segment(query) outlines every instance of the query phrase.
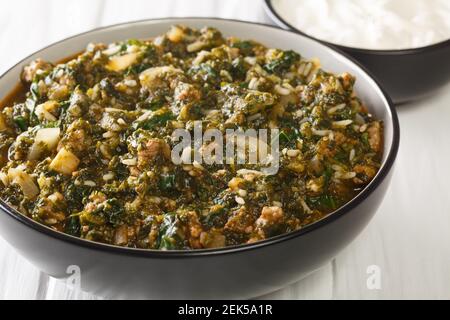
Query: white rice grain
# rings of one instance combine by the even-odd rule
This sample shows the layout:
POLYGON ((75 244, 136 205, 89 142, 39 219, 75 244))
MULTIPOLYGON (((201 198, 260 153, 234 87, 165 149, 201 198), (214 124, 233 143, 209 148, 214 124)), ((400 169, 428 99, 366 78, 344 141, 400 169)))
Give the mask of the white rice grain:
POLYGON ((131 166, 135 166, 137 164, 137 160, 136 158, 132 158, 130 159, 124 159, 121 161, 124 165, 131 166))
POLYGON ((239 196, 242 197, 246 197, 247 195, 247 191, 243 189, 239 189, 238 192, 239 196))
POLYGON ((137 85, 137 81, 132 79, 126 79, 128 80, 124 80, 124 84, 129 87, 136 87, 137 85))
POLYGON ((332 124, 334 128, 344 128, 353 123, 353 120, 347 119, 346 120, 334 121, 332 124))
POLYGON ((311 131, 313 135, 322 136, 326 136, 330 134, 331 130, 320 130, 313 128, 311 128, 311 131))
POLYGON ((346 180, 354 178, 356 175, 356 173, 354 172, 348 172, 336 171, 334 175, 334 178, 339 179, 346 180))
POLYGON ((329 108, 327 111, 328 114, 334 114, 335 112, 340 110, 346 107, 346 104, 339 104, 339 105, 329 108))
POLYGON ((368 126, 366 125, 368 124, 363 124, 359 129, 359 130, 361 133, 365 132, 368 126))
POLYGON ((251 65, 255 65, 257 61, 256 57, 246 57, 245 56, 244 61, 251 65))
POLYGON ((248 85, 248 88, 252 90, 257 90, 258 86, 258 78, 254 77, 250 80, 250 81, 248 85))
POLYGON ((108 181, 114 179, 114 173, 110 172, 106 174, 102 177, 104 181, 108 181))
POLYGON ((94 187, 96 186, 96 183, 94 181, 90 180, 86 180, 85 182, 84 180, 84 184, 85 186, 94 187))
POLYGON ((309 62, 309 64, 308 62, 303 72, 303 76, 307 77, 308 76, 309 76, 313 66, 312 63, 309 62))
POLYGON ((245 204, 245 200, 241 197, 237 196, 235 198, 236 203, 241 204, 239 205, 243 205, 245 204))
POLYGON ((102 136, 107 139, 112 137, 116 134, 115 133, 111 131, 106 131, 108 132, 105 132, 102 136))
POLYGON ((273 201, 272 204, 276 207, 282 208, 282 203, 278 201, 273 201))
POLYGON ((309 207, 304 200, 305 199, 300 199, 300 202, 304 211, 309 214, 313 212, 312 211, 309 207))
POLYGON ((290 149, 292 150, 288 150, 286 153, 288 157, 296 157, 300 154, 300 150, 294 149, 290 149))
POLYGON ((350 152, 349 156, 349 160, 350 162, 353 161, 353 160, 355 156, 355 149, 352 149, 350 152))
POLYGON ((281 86, 277 84, 274 88, 276 93, 279 93, 277 94, 285 96, 290 94, 291 92, 291 90, 287 88, 281 86))

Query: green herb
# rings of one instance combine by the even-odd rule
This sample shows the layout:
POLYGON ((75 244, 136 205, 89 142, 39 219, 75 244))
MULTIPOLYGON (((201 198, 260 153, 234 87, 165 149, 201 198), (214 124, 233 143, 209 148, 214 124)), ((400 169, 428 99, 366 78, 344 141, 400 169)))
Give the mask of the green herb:
POLYGON ((204 63, 199 64, 201 65, 191 67, 188 71, 188 75, 192 77, 195 81, 202 81, 215 85, 219 85, 221 80, 220 75, 219 77, 219 72, 214 69, 210 64, 204 63))
POLYGON ((162 127, 166 125, 170 120, 174 120, 175 116, 170 112, 160 114, 156 114, 145 120, 141 122, 137 122, 133 123, 133 128, 136 129, 141 128, 145 130, 152 130, 158 127, 162 127))
POLYGON ((170 250, 181 249, 182 245, 182 240, 179 235, 179 224, 180 222, 177 216, 170 213, 165 215, 162 223, 160 226, 160 230, 158 240, 158 249, 166 250, 170 250))
POLYGON ((307 200, 308 204, 312 207, 319 208, 324 208, 331 209, 333 210, 337 208, 336 201, 336 199, 332 196, 327 194, 323 194, 323 195, 316 197, 309 197, 307 200))
POLYGON ((230 73, 234 80, 235 79, 240 80, 244 80, 247 72, 244 61, 242 58, 238 58, 234 60, 233 61, 231 67, 230 73))
POLYGON ((69 209, 77 211, 82 209, 83 205, 84 199, 88 197, 92 189, 92 187, 87 186, 83 184, 78 184, 77 186, 76 181, 68 183, 65 188, 64 197, 68 205, 69 209))
POLYGON ((217 228, 221 228, 226 224, 228 216, 227 215, 227 210, 223 207, 221 207, 217 209, 208 213, 207 215, 202 218, 202 223, 209 228, 215 227, 217 228))
POLYGON ((137 104, 137 107, 141 109, 153 110, 153 111, 158 109, 162 107, 164 105, 165 101, 163 98, 151 98, 153 99, 148 99, 144 101, 137 104))
POLYGON ((290 147, 288 146, 294 147, 295 145, 296 140, 300 137, 300 133, 299 130, 293 127, 294 128, 286 129, 282 129, 279 133, 278 137, 279 141, 279 146, 284 148, 285 147, 290 147))
POLYGON ((17 116, 13 118, 13 119, 15 123, 20 129, 22 131, 26 131, 28 128, 28 121, 22 116, 17 116))
POLYGON ((169 191, 175 188, 176 184, 175 178, 175 174, 163 174, 165 175, 161 175, 159 186, 163 191, 169 191))
MULTIPOLYGON (((105 201, 102 210, 105 216, 108 220, 109 222, 115 226, 119 225, 122 222, 125 211, 122 205, 117 198, 113 198, 105 201)), ((101 207, 103 206, 98 206, 101 207)))
POLYGON ((326 167, 323 174, 324 178, 323 183, 325 191, 326 190, 328 190, 328 187, 332 177, 333 173, 333 171, 331 167, 330 166, 326 166, 326 167))
POLYGON ((30 92, 34 101, 38 101, 40 97, 39 92, 39 90, 37 82, 33 82, 30 86, 30 92))
POLYGON ((68 218, 68 219, 65 226, 65 232, 73 236, 79 237, 80 235, 81 228, 79 218, 78 216, 72 216, 68 218))
POLYGON ((253 50, 254 44, 250 41, 240 41, 232 44, 232 47, 240 49, 241 54, 248 56, 254 55, 253 54, 253 50))
POLYGON ((370 148, 369 139, 368 141, 369 136, 368 138, 368 134, 369 133, 365 132, 361 135, 361 140, 364 144, 365 147, 370 148))
POLYGON ((269 72, 277 74, 280 74, 288 70, 291 66, 293 64, 300 60, 300 55, 295 52, 291 50, 287 50, 289 51, 284 51, 279 58, 273 60, 265 65, 264 64, 264 69, 269 72))

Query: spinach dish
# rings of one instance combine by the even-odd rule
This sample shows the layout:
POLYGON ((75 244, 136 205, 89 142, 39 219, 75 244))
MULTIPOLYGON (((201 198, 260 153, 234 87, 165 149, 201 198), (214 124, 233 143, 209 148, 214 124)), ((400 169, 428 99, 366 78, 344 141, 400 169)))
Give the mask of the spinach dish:
POLYGON ((148 40, 130 40, 109 44, 89 44, 84 52, 55 64, 38 59, 26 66, 21 75, 20 88, 3 101, 0 116, 0 198, 24 215, 55 230, 88 240, 127 247, 166 250, 187 250, 223 247, 255 242, 299 229, 324 217, 354 198, 376 175, 381 165, 383 150, 383 124, 372 116, 353 90, 355 78, 347 73, 338 75, 322 70, 317 59, 306 59, 295 51, 269 48, 254 41, 222 36, 219 30, 207 27, 199 30, 174 25, 166 34, 148 40), (222 164, 186 163, 176 164, 170 159, 175 143, 172 133, 177 129, 194 130, 194 123, 200 121, 202 129, 217 129, 223 133, 228 129, 278 129, 279 169, 274 175, 263 174, 259 164, 231 163, 222 164))

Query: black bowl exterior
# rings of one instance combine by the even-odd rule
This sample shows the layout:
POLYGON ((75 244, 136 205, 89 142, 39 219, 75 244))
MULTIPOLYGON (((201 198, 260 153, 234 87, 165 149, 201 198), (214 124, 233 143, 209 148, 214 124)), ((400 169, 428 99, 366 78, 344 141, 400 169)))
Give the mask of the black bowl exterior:
POLYGON ((437 90, 450 82, 450 40, 445 41, 437 44, 415 49, 397 50, 373 50, 354 48, 340 45, 318 39, 303 32, 297 29, 281 17, 272 6, 272 0, 265 0, 265 6, 268 16, 278 25, 283 28, 292 30, 305 36, 330 46, 334 47, 348 54, 354 58, 368 69, 388 93, 394 103, 399 104, 423 98, 432 94, 437 90))
POLYGON ((353 57, 370 70, 387 91, 395 103, 402 103, 419 99, 430 95, 440 88, 450 82, 450 40, 443 43, 421 49, 400 51, 381 51, 359 50, 340 46, 336 46, 340 49, 346 52, 353 57))
POLYGON ((231 299, 256 297, 277 290, 306 276, 329 261, 361 232, 375 213, 386 192, 390 178, 390 173, 365 200, 342 215, 325 224, 301 235, 275 241, 269 245, 251 247, 244 250, 240 249, 182 256, 168 254, 142 255, 133 253, 121 254, 113 250, 103 250, 56 238, 47 232, 42 232, 21 223, 5 212, 0 213, 0 231, 3 237, 24 256, 46 273, 59 278, 67 277, 66 269, 71 265, 79 265, 81 272, 81 285, 82 289, 104 297, 115 298, 160 299, 231 299))

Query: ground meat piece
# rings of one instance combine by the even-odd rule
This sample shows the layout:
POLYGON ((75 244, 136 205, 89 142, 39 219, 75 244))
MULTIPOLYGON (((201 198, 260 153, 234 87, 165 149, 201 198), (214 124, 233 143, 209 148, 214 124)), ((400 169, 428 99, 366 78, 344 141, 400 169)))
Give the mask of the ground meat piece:
POLYGON ((200 236, 203 231, 202 225, 199 221, 197 214, 194 210, 191 212, 187 213, 188 221, 187 227, 189 235, 189 242, 191 247, 194 248, 201 248, 202 246, 200 240, 200 236))
POLYGON ((342 85, 345 90, 348 90, 353 88, 353 85, 355 81, 355 77, 348 73, 349 72, 345 72, 340 76, 342 84, 342 85))
POLYGON ((36 75, 36 74, 40 73, 44 73, 49 71, 54 67, 51 63, 44 61, 41 59, 37 59, 33 61, 29 64, 29 65, 25 67, 21 75, 21 80, 26 83, 31 83, 36 75))
POLYGON ((256 227, 253 233, 251 238, 246 243, 251 243, 259 241, 265 239, 269 236, 268 233, 270 229, 277 225, 281 224, 285 222, 285 217, 282 208, 273 206, 274 207, 263 207, 260 217, 256 220, 255 225, 256 227))
POLYGON ((376 175, 377 171, 377 169, 371 166, 367 165, 362 165, 358 164, 353 167, 353 171, 357 173, 359 175, 353 179, 354 183, 359 184, 364 184, 371 180, 376 175))
POLYGON ((84 209, 87 212, 92 212, 96 210, 97 206, 101 203, 103 203, 107 199, 105 195, 102 193, 96 193, 98 192, 94 193, 89 197, 90 202, 87 203, 84 209))
POLYGON ((274 207, 263 207, 260 217, 256 220, 256 225, 258 228, 262 228, 279 223, 283 220, 284 216, 282 208, 273 206, 274 207))
POLYGON ((334 137, 334 139, 337 145, 341 145, 345 143, 347 140, 347 138, 343 133, 339 132, 335 132, 334 137))
POLYGON ((147 141, 142 149, 138 151, 138 168, 142 168, 144 167, 153 160, 159 155, 169 160, 171 153, 169 145, 164 141, 160 139, 151 139, 147 141))
MULTIPOLYGON (((55 203, 56 202, 51 200, 56 196, 52 195, 47 198, 45 198, 39 203, 35 207, 33 212, 33 216, 39 217, 45 224, 52 226, 56 225, 62 222, 66 219, 64 212, 62 212, 62 208, 55 203)), ((62 201, 59 198, 58 201, 62 201)))
POLYGON ((380 122, 377 121, 372 123, 371 124, 367 130, 369 137, 368 139, 370 147, 376 152, 380 152, 382 147, 382 135, 381 130, 382 130, 380 122))
MULTIPOLYGON (((142 72, 139 77, 140 82, 141 86, 151 92, 162 88, 167 87, 167 84, 172 82, 179 76, 183 74, 183 71, 179 69, 172 66, 162 66, 150 68, 142 72)), ((177 82, 176 80, 174 84, 176 86, 177 82)), ((172 85, 168 86, 172 88, 172 85)))
POLYGON ((317 153, 322 156, 329 157, 334 157, 334 156, 336 153, 337 149, 333 146, 330 144, 330 140, 328 137, 324 137, 317 143, 316 147, 317 153))
POLYGON ((246 209, 245 207, 241 207, 238 211, 234 212, 234 213, 229 219, 225 225, 224 229, 228 230, 229 231, 240 233, 245 233, 243 234, 249 233, 253 230, 252 225, 253 227, 254 220, 253 218, 246 209))
POLYGON ((196 88, 193 85, 181 82, 177 85, 177 86, 175 90, 174 97, 176 101, 187 103, 185 102, 191 102, 200 100, 201 96, 201 92, 196 88))
POLYGON ((77 155, 81 155, 83 150, 84 151, 93 143, 87 133, 89 130, 89 124, 82 120, 77 120, 69 126, 65 135, 61 140, 58 146, 58 150, 64 147, 69 150, 70 150, 77 155))

